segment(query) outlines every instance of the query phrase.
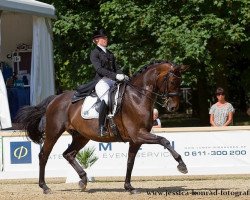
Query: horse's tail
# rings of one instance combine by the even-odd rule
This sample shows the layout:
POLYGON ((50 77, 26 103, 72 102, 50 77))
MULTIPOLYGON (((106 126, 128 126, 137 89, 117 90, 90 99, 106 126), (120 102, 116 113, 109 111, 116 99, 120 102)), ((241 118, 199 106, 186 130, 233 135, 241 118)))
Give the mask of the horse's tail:
POLYGON ((39 124, 43 116, 45 115, 47 107, 52 100, 57 96, 55 95, 51 95, 45 99, 40 103, 36 106, 25 106, 19 109, 19 110, 15 118, 15 122, 20 124, 18 124, 20 128, 21 129, 26 131, 26 135, 35 143, 40 144, 44 141, 44 130, 39 129, 39 124))

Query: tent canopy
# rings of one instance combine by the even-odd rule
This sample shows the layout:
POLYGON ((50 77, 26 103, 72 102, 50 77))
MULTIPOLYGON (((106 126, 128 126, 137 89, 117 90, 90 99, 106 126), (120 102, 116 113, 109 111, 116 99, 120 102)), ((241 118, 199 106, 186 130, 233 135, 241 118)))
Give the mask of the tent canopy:
POLYGON ((1 0, 0 3, 0 10, 25 13, 38 16, 42 16, 52 18, 56 18, 54 6, 40 2, 33 0, 1 0))
POLYGON ((27 44, 32 46, 31 64, 30 77, 30 105, 36 105, 49 96, 55 94, 55 82, 54 71, 52 33, 51 22, 51 18, 56 18, 54 6, 33 0, 0 0, 0 61, 11 63, 12 69, 13 67, 14 59, 7 60, 6 55, 16 51, 16 46, 21 43, 27 44))

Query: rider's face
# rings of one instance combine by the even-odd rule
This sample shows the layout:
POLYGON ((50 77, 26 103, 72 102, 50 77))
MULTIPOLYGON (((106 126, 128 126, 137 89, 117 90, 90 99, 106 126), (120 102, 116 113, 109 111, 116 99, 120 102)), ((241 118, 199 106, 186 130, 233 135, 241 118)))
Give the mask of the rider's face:
POLYGON ((100 37, 96 39, 96 44, 99 45, 104 46, 102 47, 107 47, 108 43, 108 38, 106 37, 100 37))

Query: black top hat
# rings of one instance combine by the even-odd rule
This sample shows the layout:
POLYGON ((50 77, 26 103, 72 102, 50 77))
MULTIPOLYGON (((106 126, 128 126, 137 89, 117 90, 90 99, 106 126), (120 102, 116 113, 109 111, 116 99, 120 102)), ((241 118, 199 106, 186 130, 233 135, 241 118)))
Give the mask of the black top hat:
POLYGON ((94 39, 100 37, 107 37, 107 36, 104 29, 99 29, 101 30, 96 30, 93 35, 92 39, 94 39))

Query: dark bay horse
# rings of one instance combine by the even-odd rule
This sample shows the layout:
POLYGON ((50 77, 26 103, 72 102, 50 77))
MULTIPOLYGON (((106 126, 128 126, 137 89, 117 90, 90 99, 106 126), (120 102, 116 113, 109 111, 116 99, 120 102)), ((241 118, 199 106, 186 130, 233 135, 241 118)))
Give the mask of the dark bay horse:
POLYGON ((28 136, 32 141, 43 145, 39 154, 39 185, 46 194, 51 192, 50 188, 46 185, 45 178, 45 167, 49 156, 55 143, 65 130, 72 135, 72 142, 63 154, 64 158, 69 162, 76 171, 81 179, 79 184, 82 189, 85 189, 87 185, 87 178, 86 173, 75 159, 77 153, 91 140, 102 142, 129 142, 129 147, 127 165, 127 169, 124 188, 132 193, 137 193, 136 189, 131 186, 131 175, 136 155, 142 144, 158 144, 168 149, 172 156, 178 163, 177 169, 183 173, 187 173, 187 168, 180 155, 174 149, 166 138, 150 133, 153 122, 153 109, 157 96, 166 97, 165 106, 169 111, 174 111, 178 109, 179 105, 179 95, 181 79, 181 73, 186 70, 185 66, 178 66, 166 61, 157 61, 144 67, 130 78, 126 86, 120 111, 115 115, 114 120, 121 135, 121 139, 114 136, 104 137, 99 137, 98 132, 98 119, 83 119, 80 113, 83 100, 73 104, 71 103, 71 99, 74 93, 73 91, 66 92, 62 94, 49 97, 36 106, 27 106, 20 109, 17 116, 17 122, 21 123, 28 136))

